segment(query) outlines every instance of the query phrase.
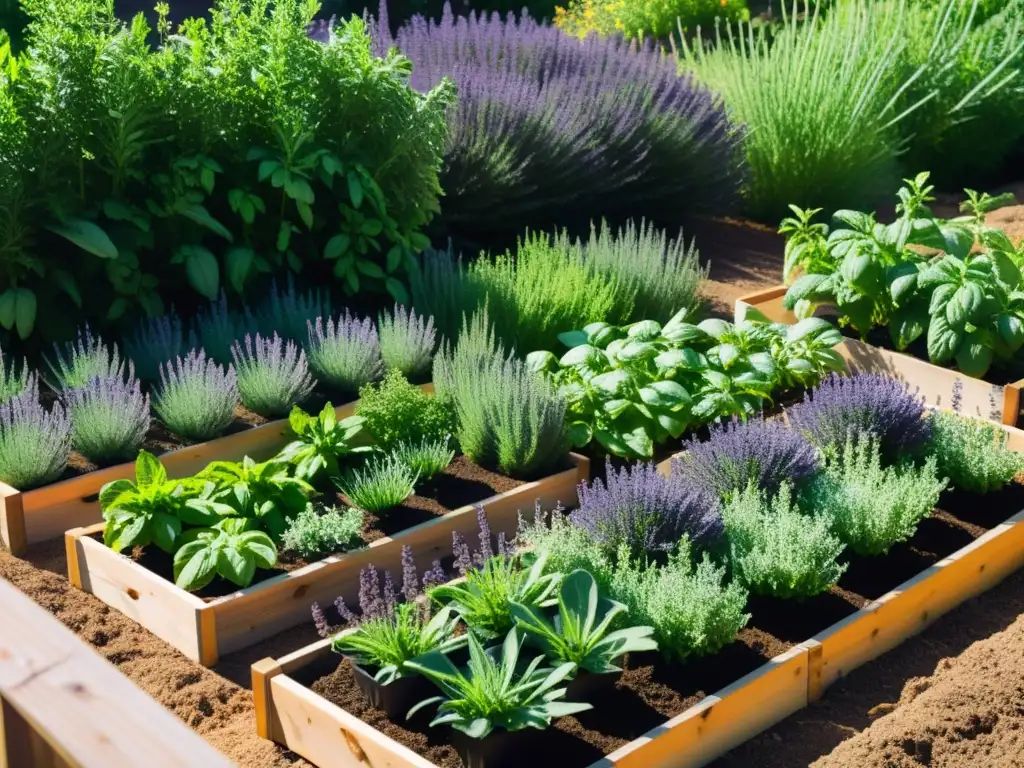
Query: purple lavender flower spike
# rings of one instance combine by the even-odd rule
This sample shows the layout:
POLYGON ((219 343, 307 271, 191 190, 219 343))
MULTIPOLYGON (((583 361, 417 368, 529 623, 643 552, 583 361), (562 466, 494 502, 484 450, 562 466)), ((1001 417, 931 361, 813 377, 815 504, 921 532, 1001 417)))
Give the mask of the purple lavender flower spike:
POLYGON ((402 549, 401 558, 403 576, 402 579, 402 593, 407 601, 411 601, 417 597, 420 593, 419 581, 413 556, 412 549, 409 545, 403 545, 402 549))
POLYGON ((454 566, 461 576, 465 576, 473 566, 473 562, 468 545, 460 532, 454 531, 452 535, 453 544, 452 545, 455 558, 454 566))
POLYGON ((435 558, 430 569, 423 574, 423 585, 425 589, 443 584, 448 580, 447 576, 444 571, 440 561, 435 558))
POLYGON ((390 572, 385 572, 385 575, 382 595, 384 611, 390 616, 393 615, 397 604, 397 592, 390 572))
POLYGON ((492 546, 491 533, 484 509, 482 505, 477 507, 477 518, 479 533, 480 549, 476 556, 477 564, 481 565, 495 555, 492 546))
POLYGON ((344 599, 340 596, 335 599, 334 604, 337 611, 343 620, 348 623, 352 624, 356 623, 358 618, 347 605, 344 599))
POLYGON ((331 635, 330 628, 323 610, 317 602, 314 602, 311 607, 312 616, 318 635, 323 638, 327 638, 331 635))
POLYGON ((378 572, 372 564, 361 570, 360 578, 359 603, 363 622, 374 618, 382 618, 387 616, 386 604, 382 598, 378 572))

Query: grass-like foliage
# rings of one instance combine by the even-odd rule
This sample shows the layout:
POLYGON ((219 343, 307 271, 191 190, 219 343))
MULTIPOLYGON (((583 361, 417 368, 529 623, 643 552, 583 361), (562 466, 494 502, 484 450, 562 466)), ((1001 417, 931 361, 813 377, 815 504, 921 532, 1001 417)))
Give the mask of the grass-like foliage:
POLYGON ((948 481, 937 476, 937 461, 930 457, 920 468, 907 461, 888 467, 883 465, 880 446, 876 437, 864 435, 857 438, 850 437, 837 456, 827 461, 825 470, 806 491, 808 507, 830 516, 832 530, 855 554, 867 556, 883 555, 895 544, 909 539, 915 532, 920 521, 930 514, 948 481))
POLYGON ((233 422, 235 410, 239 399, 236 376, 233 367, 219 365, 215 360, 207 357, 205 350, 191 350, 186 356, 173 359, 160 366, 160 383, 153 396, 153 409, 170 432, 193 441, 204 441, 219 435, 233 422))
POLYGON ((668 478, 657 471, 654 463, 637 463, 617 470, 608 461, 605 481, 598 479, 588 486, 585 482, 579 486, 579 508, 570 515, 572 522, 585 530, 610 553, 616 553, 623 546, 635 557, 649 553, 674 550, 682 536, 686 536, 698 547, 705 548, 714 543, 723 532, 723 525, 717 509, 717 500, 712 493, 676 474, 668 478))
POLYGON ((329 293, 321 289, 297 290, 293 279, 289 276, 286 289, 282 291, 275 281, 271 286, 266 298, 252 312, 251 320, 265 337, 277 333, 286 339, 301 343, 307 338, 307 324, 313 322, 322 317, 330 317, 332 313, 332 305, 329 293))
POLYGON ((980 494, 995 492, 1009 484, 1018 475, 1024 471, 1024 454, 1014 452, 1007 447, 1007 434, 995 425, 950 412, 936 411, 929 415, 931 426, 931 441, 928 447, 928 455, 935 459, 939 475, 948 477, 953 488, 980 494))
POLYGON ((826 591, 837 582, 846 568, 837 561, 846 545, 830 531, 831 520, 826 512, 804 515, 795 503, 791 486, 785 482, 775 495, 769 495, 753 484, 739 491, 723 504, 722 510, 729 547, 729 560, 733 575, 754 594, 800 599, 813 596, 826 591))
POLYGON ((433 378, 437 397, 453 407, 456 417, 456 437, 463 453, 477 464, 494 466, 511 477, 528 478, 537 476, 564 457, 570 446, 565 425, 566 397, 516 357, 505 354, 503 347, 495 342, 490 326, 487 311, 482 311, 467 322, 454 348, 444 345, 435 358, 433 378))
POLYGON ((0 404, 0 481, 20 490, 27 490, 44 485, 58 478, 65 470, 71 447, 71 422, 63 406, 55 402, 49 412, 41 405, 35 392, 28 392, 0 404))
POLYGON ((362 529, 364 513, 353 508, 338 509, 334 508, 318 512, 312 504, 308 506, 290 521, 281 538, 281 549, 296 553, 309 562, 334 553, 348 551, 362 545, 360 534, 362 529))
POLYGON ((162 366, 186 354, 196 346, 196 338, 186 331, 181 319, 177 314, 171 313, 166 315, 142 320, 124 340, 125 355, 133 362, 136 375, 144 382, 156 382, 160 375, 160 370, 162 366))
POLYGON ((421 91, 450 76, 459 88, 458 106, 449 111, 449 134, 441 183, 445 193, 442 212, 450 231, 477 242, 508 242, 529 228, 541 232, 560 225, 582 230, 596 217, 613 217, 618 222, 644 215, 675 222, 683 215, 723 209, 734 198, 740 176, 735 154, 738 136, 712 95, 690 78, 678 76, 674 60, 649 46, 593 35, 581 41, 526 18, 508 20, 472 14, 456 18, 449 11, 438 23, 415 19, 392 39, 382 18, 376 41, 381 52, 393 44, 413 61, 412 85, 421 91))
POLYGON ((369 318, 359 320, 347 311, 335 320, 328 316, 326 320, 319 316, 308 322, 305 348, 308 355, 310 368, 319 382, 340 393, 355 394, 363 386, 378 379, 383 371, 380 342, 377 330, 369 318))
POLYGON ((380 352, 385 368, 398 370, 410 381, 419 383, 429 376, 430 369, 436 347, 436 332, 432 317, 425 317, 396 304, 393 313, 384 312, 379 320, 380 352))
POLYGON ((686 452, 673 462, 672 472, 679 475, 695 485, 704 487, 723 498, 736 491, 742 490, 750 483, 772 491, 785 482, 799 483, 812 476, 820 469, 819 457, 813 446, 798 432, 789 428, 778 419, 769 420, 759 417, 744 423, 733 421, 711 429, 710 439, 703 442, 692 440, 685 443, 686 452))
POLYGON ((388 451, 403 443, 415 443, 444 440, 454 432, 453 416, 449 407, 438 398, 432 397, 416 386, 411 384, 397 371, 389 371, 378 385, 367 385, 360 389, 356 415, 364 417, 366 429, 383 450, 388 451))
POLYGON ((337 482, 339 488, 352 504, 362 510, 373 513, 381 512, 398 505, 413 493, 417 477, 414 471, 406 464, 393 455, 389 455, 370 460, 361 468, 351 470, 337 482))
POLYGON ((50 371, 50 376, 44 374, 43 378, 53 389, 60 392, 82 387, 94 378, 117 378, 124 379, 126 374, 129 379, 134 375, 134 368, 130 362, 123 361, 116 345, 109 346, 98 336, 94 336, 87 325, 78 330, 74 341, 68 341, 63 345, 55 344, 53 348, 53 360, 44 355, 44 359, 50 371))
POLYGON ((932 422, 925 418, 926 409, 923 398, 916 391, 911 392, 908 385, 888 376, 877 374, 859 374, 844 376, 833 374, 805 396, 803 402, 787 409, 789 423, 825 451, 841 449, 850 434, 872 434, 879 440, 887 458, 893 458, 922 449, 928 443, 932 422))
POLYGON ((20 367, 16 361, 7 362, 0 349, 0 405, 16 396, 33 393, 31 397, 38 397, 38 375, 28 367, 27 360, 22 360, 20 367))
POLYGON ((88 382, 85 386, 65 392, 64 398, 72 424, 72 441, 74 449, 93 462, 104 465, 128 460, 136 456, 150 427, 150 400, 148 394, 142 394, 139 379, 131 378, 126 382, 120 378, 96 378, 88 382))
POLYGON ((439 440, 424 439, 418 442, 401 443, 394 449, 393 453, 398 460, 406 464, 417 476, 417 482, 422 484, 428 482, 452 463, 455 453, 450 444, 450 437, 439 440))
POLYGON ((193 332, 196 337, 198 345, 214 360, 223 365, 228 365, 233 361, 231 347, 246 334, 247 319, 244 313, 229 309, 225 294, 221 293, 220 298, 199 309, 195 317, 193 332))
POLYGON ((242 342, 237 340, 232 348, 239 395, 242 402, 247 408, 260 415, 270 418, 286 416, 294 405, 302 403, 312 392, 315 383, 309 373, 305 354, 294 342, 286 341, 276 334, 265 339, 256 333, 255 340, 247 334, 242 342))

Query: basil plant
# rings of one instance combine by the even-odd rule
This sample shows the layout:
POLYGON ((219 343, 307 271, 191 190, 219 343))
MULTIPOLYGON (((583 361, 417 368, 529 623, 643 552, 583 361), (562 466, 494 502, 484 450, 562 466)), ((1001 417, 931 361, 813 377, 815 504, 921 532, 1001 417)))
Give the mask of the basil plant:
POLYGON ((368 453, 375 450, 368 432, 364 429, 365 419, 358 415, 339 420, 332 404, 328 402, 318 416, 312 416, 298 406, 294 406, 289 417, 289 424, 297 439, 285 446, 275 459, 276 462, 292 464, 295 468, 295 477, 305 481, 311 481, 324 470, 331 478, 340 476, 339 458, 352 454, 368 453))

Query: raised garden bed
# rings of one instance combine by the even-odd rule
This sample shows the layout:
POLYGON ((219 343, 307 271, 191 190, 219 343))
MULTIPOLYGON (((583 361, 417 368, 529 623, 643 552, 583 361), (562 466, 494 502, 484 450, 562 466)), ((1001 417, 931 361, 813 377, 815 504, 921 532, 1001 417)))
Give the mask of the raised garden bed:
MULTIPOLYGON (((0 482, 0 538, 13 554, 20 555, 32 544, 60 537, 70 529, 101 523, 102 517, 98 497, 100 489, 110 481, 134 478, 135 461, 93 471, 24 493, 0 482)), ((186 477, 194 474, 214 460, 237 461, 246 456, 260 462, 272 457, 294 437, 287 419, 280 419, 202 443, 184 447, 159 455, 170 477, 186 477)), ((358 400, 335 408, 339 420, 352 415, 358 400)), ((432 384, 425 384, 420 388, 432 392, 432 384)))
MULTIPOLYGON (((623 678, 592 711, 558 720, 545 736, 551 739, 542 752, 564 766, 701 766, 817 699, 831 683, 902 642, 963 601, 992 587, 1024 563, 1024 488, 1018 482, 980 503, 978 496, 947 490, 934 514, 921 525, 914 537, 882 558, 852 558, 849 569, 831 591, 802 603, 757 597, 747 605, 754 618, 733 643, 715 655, 672 667, 644 654, 626 661, 623 678)), ((365 764, 446 768, 461 764, 443 735, 422 725, 393 722, 361 701, 349 665, 331 652, 328 639, 277 659, 264 659, 252 667, 259 735, 282 744, 322 768, 365 764)), ((1024 432, 1002 425, 1009 449, 1024 453, 1024 432)))
POLYGON ((73 585, 100 598, 202 664, 212 666, 223 655, 245 648, 267 637, 308 620, 312 601, 329 602, 339 595, 351 600, 358 594, 360 569, 371 563, 380 568, 401 572, 402 545, 410 545, 420 568, 427 569, 433 560, 451 554, 453 532, 470 533, 476 529, 478 507, 483 507, 495 533, 515 533, 519 511, 533 508, 536 502, 546 506, 575 504, 577 485, 588 478, 589 461, 584 457, 569 453, 570 467, 537 481, 520 484, 510 490, 461 506, 453 511, 372 541, 366 548, 329 557, 254 583, 249 587, 205 599, 176 587, 173 581, 129 557, 116 553, 102 543, 102 524, 67 531, 66 540, 69 579, 73 585))
MULTIPOLYGON (((935 365, 914 356, 846 337, 838 349, 847 362, 852 371, 890 375, 907 382, 914 388, 919 387, 921 394, 927 402, 941 408, 949 408, 955 381, 959 379, 963 385, 961 410, 965 415, 992 420, 1012 426, 1018 426, 1021 412, 1021 390, 1024 385, 1024 380, 1001 384, 966 376, 954 370, 935 365)), ((753 307, 773 321, 788 324, 797 323, 796 315, 782 306, 783 298, 788 290, 786 286, 778 286, 739 297, 735 304, 735 321, 743 321, 748 307, 753 307)), ((999 375, 997 371, 990 371, 988 378, 999 375)))

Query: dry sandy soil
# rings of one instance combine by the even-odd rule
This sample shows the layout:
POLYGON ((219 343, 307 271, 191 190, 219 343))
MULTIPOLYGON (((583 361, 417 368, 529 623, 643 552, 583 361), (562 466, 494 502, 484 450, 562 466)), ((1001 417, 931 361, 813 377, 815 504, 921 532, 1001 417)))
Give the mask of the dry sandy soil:
MULTIPOLYGON (((921 635, 835 686, 820 704, 798 714, 716 763, 720 768, 806 766, 943 766, 1019 766, 1024 715, 1024 618, 1024 576, 1018 575, 983 597, 969 603, 921 635)), ((34 547, 23 560, 0 551, 0 574, 56 616, 142 688, 244 767, 306 766, 300 758, 256 737, 251 695, 248 690, 249 664, 265 656, 287 652, 315 637, 310 627, 307 641, 290 634, 285 648, 280 637, 229 657, 213 670, 204 669, 97 599, 72 589, 66 579, 63 541, 34 547)), ((770 230, 731 222, 709 222, 689 232, 713 267, 708 293, 715 311, 728 315, 737 296, 778 282, 783 241, 770 230)), ((994 213, 991 218, 1016 235, 1024 234, 1024 205, 994 213)))

